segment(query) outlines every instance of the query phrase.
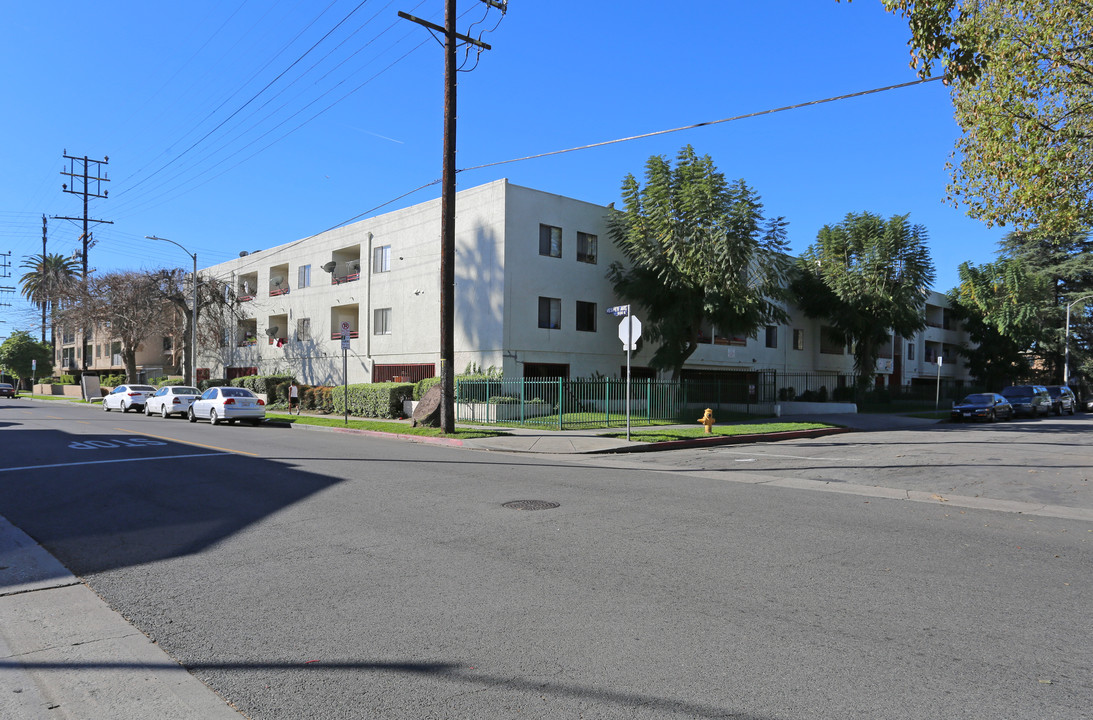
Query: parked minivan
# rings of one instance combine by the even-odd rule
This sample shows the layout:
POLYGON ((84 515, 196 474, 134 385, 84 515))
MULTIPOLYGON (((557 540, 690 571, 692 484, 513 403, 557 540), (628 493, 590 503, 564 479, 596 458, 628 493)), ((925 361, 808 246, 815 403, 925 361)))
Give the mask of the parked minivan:
POLYGON ((1013 408, 1015 416, 1022 415, 1033 417, 1051 414, 1053 403, 1046 387, 1037 385, 1018 385, 1005 388, 1000 393, 1009 401, 1013 408))

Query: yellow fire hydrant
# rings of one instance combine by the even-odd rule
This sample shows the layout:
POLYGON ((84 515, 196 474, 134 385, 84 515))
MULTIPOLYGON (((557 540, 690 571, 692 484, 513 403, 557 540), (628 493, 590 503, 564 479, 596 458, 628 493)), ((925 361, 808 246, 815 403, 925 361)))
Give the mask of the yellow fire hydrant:
POLYGON ((711 428, 716 421, 712 413, 712 409, 706 408, 703 416, 697 420, 704 425, 705 431, 707 434, 712 432, 711 428))

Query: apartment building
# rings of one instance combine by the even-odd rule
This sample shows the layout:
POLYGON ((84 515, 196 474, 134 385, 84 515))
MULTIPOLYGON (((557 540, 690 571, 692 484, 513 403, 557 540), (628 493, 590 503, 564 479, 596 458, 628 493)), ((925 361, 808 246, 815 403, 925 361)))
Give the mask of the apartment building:
MULTIPOLYGON (((57 374, 78 374, 83 369, 83 360, 86 354, 88 371, 100 375, 126 373, 121 353, 121 343, 111 332, 109 326, 96 327, 86 334, 82 331, 57 326, 54 365, 57 374)), ((168 335, 149 335, 139 346, 136 355, 137 381, 146 381, 150 378, 179 373, 182 353, 182 340, 168 335)))
MULTIPOLYGON (((198 379, 289 372, 306 384, 341 384, 343 377, 342 326, 350 332, 345 371, 349 383, 423 378, 438 375, 440 323, 440 201, 434 200, 254 253, 200 271, 225 281, 235 292, 235 314, 219 320, 214 347, 202 345, 198 354, 198 379)), ((457 193, 454 354, 457 373, 469 366, 500 368, 507 377, 623 375, 627 360, 618 336, 619 320, 605 311, 620 303, 606 277, 608 265, 623 258, 610 241, 606 225, 607 207, 515 185, 503 179, 457 193)), ((726 372, 773 370, 777 372, 851 372, 853 361, 846 348, 826 342, 823 324, 790 307, 788 324, 764 328, 754 337, 731 337, 711 327, 702 329, 702 341, 685 368, 685 376, 706 377, 726 372)), ((967 338, 949 322, 945 297, 932 292, 927 305, 928 330, 913 338, 894 337, 878 362, 879 384, 903 386, 937 378, 936 357, 943 357, 942 379, 963 382, 968 378, 953 349, 967 338)), ((632 357, 634 375, 650 377, 651 348, 643 346, 632 357)))

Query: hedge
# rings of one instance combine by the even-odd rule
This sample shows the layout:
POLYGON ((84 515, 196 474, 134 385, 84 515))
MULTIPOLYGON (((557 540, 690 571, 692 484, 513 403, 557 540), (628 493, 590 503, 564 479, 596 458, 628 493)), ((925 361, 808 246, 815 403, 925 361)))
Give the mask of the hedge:
POLYGON ((332 392, 333 410, 336 414, 346 413, 346 390, 348 390, 348 413, 357 417, 378 418, 403 418, 403 400, 411 398, 414 392, 414 383, 366 383, 335 387, 332 392))

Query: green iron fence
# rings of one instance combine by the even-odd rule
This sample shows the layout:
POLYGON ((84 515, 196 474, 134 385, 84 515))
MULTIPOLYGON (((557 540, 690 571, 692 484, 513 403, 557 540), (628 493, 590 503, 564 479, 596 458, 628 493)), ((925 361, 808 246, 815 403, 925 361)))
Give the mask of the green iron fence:
MULTIPOLYGON (((558 429, 589 427, 625 426, 627 414, 626 379, 523 378, 512 380, 472 380, 458 382, 456 388, 456 419, 463 422, 502 423, 543 426, 558 429)), ((637 424, 656 422, 698 422, 691 414, 706 407, 750 414, 770 414, 775 385, 773 373, 753 373, 721 380, 686 380, 678 382, 666 382, 633 378, 630 385, 629 408, 631 422, 637 424)))

